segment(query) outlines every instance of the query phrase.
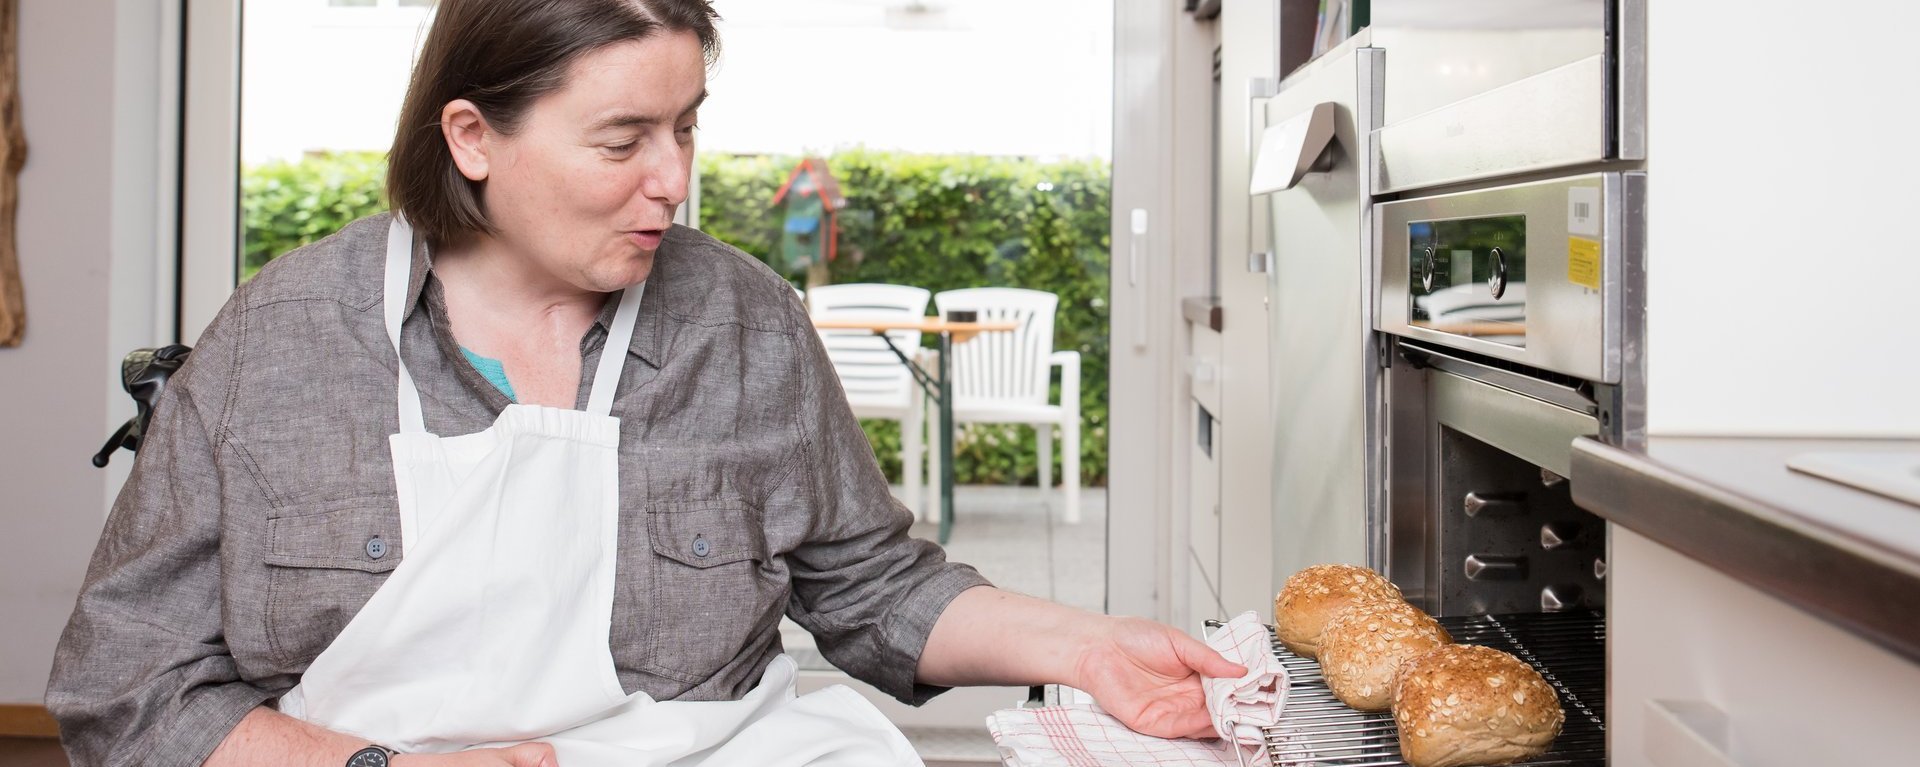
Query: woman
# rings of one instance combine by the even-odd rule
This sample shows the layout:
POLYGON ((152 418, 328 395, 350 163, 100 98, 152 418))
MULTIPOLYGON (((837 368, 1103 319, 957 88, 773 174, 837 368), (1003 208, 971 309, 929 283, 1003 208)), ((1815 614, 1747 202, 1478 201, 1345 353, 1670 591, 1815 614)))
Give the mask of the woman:
POLYGON ((1243 672, 1186 635, 1147 621, 1102 617, 993 589, 976 572, 906 534, 911 518, 891 497, 806 316, 782 281, 753 259, 669 221, 687 194, 696 117, 718 41, 704 0, 443 0, 414 73, 389 161, 392 216, 374 216, 274 262, 232 297, 168 389, 106 529, 58 653, 47 699, 76 765, 632 765, 706 756, 708 764, 912 763, 901 737, 854 697, 791 699, 792 662, 780 654, 778 619, 791 614, 846 671, 916 705, 952 685, 1066 683, 1087 690, 1130 727, 1177 737, 1208 731, 1197 678, 1243 672))

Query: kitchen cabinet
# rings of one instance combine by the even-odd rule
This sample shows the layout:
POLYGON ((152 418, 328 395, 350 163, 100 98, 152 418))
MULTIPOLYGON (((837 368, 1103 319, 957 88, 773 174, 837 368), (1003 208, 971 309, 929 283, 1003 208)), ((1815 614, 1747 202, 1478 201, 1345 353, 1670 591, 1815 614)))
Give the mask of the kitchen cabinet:
POLYGON ((1617 767, 1691 767, 1695 765, 1740 765, 1751 767, 1912 763, 1912 716, 1920 707, 1920 666, 1618 525, 1610 525, 1609 622, 1611 686, 1608 708, 1611 764, 1617 767))

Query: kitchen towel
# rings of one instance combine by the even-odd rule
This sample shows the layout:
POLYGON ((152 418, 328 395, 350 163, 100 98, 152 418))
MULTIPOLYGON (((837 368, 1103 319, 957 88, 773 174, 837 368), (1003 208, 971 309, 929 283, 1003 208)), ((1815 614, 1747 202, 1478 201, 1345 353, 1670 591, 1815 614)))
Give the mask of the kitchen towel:
POLYGON ((1210 636, 1208 644, 1228 658, 1249 668, 1247 674, 1235 679, 1202 678, 1203 693, 1219 740, 1166 739, 1136 733, 1093 704, 996 711, 986 722, 1005 764, 1011 767, 1105 767, 1121 765, 1152 765, 1183 767, 1268 764, 1261 727, 1277 723, 1285 704, 1288 680, 1285 669, 1272 652, 1271 635, 1252 612, 1247 611, 1210 636))
POLYGON ((1202 684, 1210 714, 1217 733, 1224 739, 1246 744, 1258 745, 1264 742, 1263 728, 1277 724, 1285 706, 1289 683, 1285 667, 1272 652, 1272 636, 1253 611, 1238 615, 1208 638, 1208 644, 1229 659, 1246 667, 1248 673, 1236 679, 1204 678, 1202 684))

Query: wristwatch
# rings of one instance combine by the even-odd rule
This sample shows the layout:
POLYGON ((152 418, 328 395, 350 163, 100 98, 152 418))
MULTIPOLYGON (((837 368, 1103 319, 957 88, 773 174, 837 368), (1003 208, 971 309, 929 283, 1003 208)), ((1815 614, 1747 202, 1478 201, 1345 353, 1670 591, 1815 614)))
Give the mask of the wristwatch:
POLYGON ((356 752, 347 760, 346 767, 387 767, 390 763, 390 757, 399 754, 394 750, 380 745, 371 745, 356 752))

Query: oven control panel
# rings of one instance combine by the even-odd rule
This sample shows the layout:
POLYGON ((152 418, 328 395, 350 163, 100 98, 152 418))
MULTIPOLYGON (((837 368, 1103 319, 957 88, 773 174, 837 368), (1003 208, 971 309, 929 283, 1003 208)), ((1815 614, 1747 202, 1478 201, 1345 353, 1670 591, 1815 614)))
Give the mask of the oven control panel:
POLYGON ((1640 218, 1627 210, 1644 190, 1644 173, 1595 173, 1468 192, 1400 200, 1376 204, 1373 217, 1377 275, 1374 326, 1378 331, 1453 347, 1600 383, 1619 383, 1622 374, 1618 340, 1622 332, 1620 287, 1629 270, 1637 270, 1641 251, 1640 218))

